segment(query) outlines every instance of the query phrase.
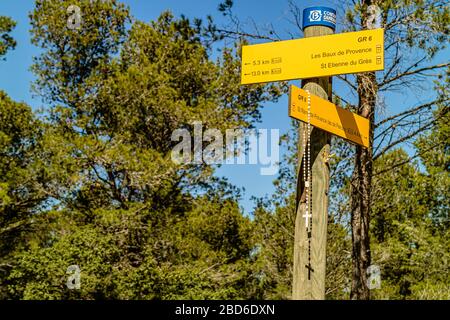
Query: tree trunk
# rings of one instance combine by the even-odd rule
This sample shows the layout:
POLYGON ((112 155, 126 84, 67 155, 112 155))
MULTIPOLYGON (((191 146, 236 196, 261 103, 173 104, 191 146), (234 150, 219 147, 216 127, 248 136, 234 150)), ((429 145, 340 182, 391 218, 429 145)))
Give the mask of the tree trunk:
MULTIPOLYGON (((375 72, 370 72, 357 75, 357 81, 359 101, 357 113, 362 116, 368 119, 370 123, 369 142, 369 146, 367 149, 360 146, 356 146, 355 163, 351 186, 351 216, 352 238, 352 286, 350 296, 351 299, 364 300, 370 300, 370 290, 368 286, 368 280, 367 270, 371 263, 371 258, 369 229, 371 210, 371 186, 373 171, 373 150, 374 128, 374 117, 377 93, 378 89, 375 72)), ((377 0, 361 0, 361 24, 365 30, 369 28, 369 15, 368 10, 369 6, 377 4, 377 0)))
POLYGON ((355 167, 352 178, 351 191, 351 207, 352 245, 353 243, 352 254, 353 273, 352 280, 351 299, 366 300, 370 299, 370 292, 367 283, 367 270, 371 262, 369 231, 369 227, 371 211, 371 185, 373 170, 373 156, 372 152, 373 140, 374 114, 376 101, 377 89, 375 72, 358 75, 358 89, 359 99, 358 114, 369 119, 370 123, 369 144, 369 148, 356 146, 355 167))

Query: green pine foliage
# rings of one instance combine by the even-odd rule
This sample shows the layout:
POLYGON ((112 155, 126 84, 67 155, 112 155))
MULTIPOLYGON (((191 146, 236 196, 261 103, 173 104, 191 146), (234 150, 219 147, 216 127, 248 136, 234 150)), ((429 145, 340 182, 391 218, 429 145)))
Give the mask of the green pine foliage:
POLYGON ((11 18, 3 16, 0 16, 0 58, 6 54, 8 50, 13 49, 14 49, 16 45, 16 41, 12 38, 10 34, 14 28, 15 28, 16 24, 11 18))
MULTIPOLYGON (((250 298, 252 273, 250 253, 253 249, 251 220, 243 216, 237 202, 238 193, 228 184, 213 177, 214 167, 195 164, 176 164, 170 159, 174 142, 170 140, 174 129, 184 128, 193 131, 193 121, 201 121, 205 127, 216 128, 223 132, 230 128, 251 128, 259 116, 261 102, 276 99, 282 91, 275 86, 240 87, 239 47, 225 48, 217 59, 212 59, 200 31, 192 27, 186 18, 177 19, 169 12, 163 13, 157 21, 148 23, 132 20, 127 8, 117 1, 97 2, 76 1, 84 14, 80 28, 73 30, 66 26, 67 16, 66 9, 74 1, 37 1, 35 10, 30 14, 33 43, 43 49, 32 68, 37 77, 34 88, 49 107, 42 118, 39 155, 43 156, 30 166, 41 164, 46 183, 39 176, 35 181, 45 193, 45 202, 32 217, 35 227, 22 242, 23 249, 12 252, 10 268, 5 271, 5 295, 10 298, 25 299, 227 299, 250 298), (67 269, 71 264, 81 267, 81 290, 69 290, 66 285, 67 269)), ((2 204, 15 203, 7 191, 12 187, 2 181, 2 204)), ((18 119, 31 128, 35 127, 31 121, 18 119)), ((1 114, 11 116, 7 110, 1 114)), ((1 139, 8 143, 8 136, 1 139)))

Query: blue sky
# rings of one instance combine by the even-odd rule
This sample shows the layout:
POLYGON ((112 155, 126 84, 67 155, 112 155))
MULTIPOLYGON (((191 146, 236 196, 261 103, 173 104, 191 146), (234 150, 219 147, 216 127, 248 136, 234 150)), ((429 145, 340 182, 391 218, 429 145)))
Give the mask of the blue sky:
MULTIPOLYGON (((34 0, 0 0, 0 14, 12 17, 18 24, 13 34, 18 43, 16 50, 9 53, 6 61, 0 62, 0 89, 6 91, 14 100, 26 102, 34 108, 42 107, 39 99, 31 96, 30 87, 33 77, 29 69, 32 63, 32 57, 39 54, 39 50, 30 43, 28 14, 34 6, 34 0)), ((145 21, 156 19, 163 10, 170 10, 177 16, 183 14, 190 18, 198 17, 203 19, 209 14, 213 15, 218 23, 226 23, 217 9, 220 0, 193 0, 189 1, 177 0, 121 0, 130 6, 131 12, 135 18, 145 21)), ((290 19, 288 1, 260 0, 235 0, 234 11, 243 22, 248 22, 251 17, 257 25, 263 27, 273 23, 282 39, 290 39, 289 31, 299 32, 288 20, 290 19)), ((271 194, 274 190, 272 182, 277 176, 260 176, 260 165, 225 165, 217 171, 218 175, 227 177, 229 181, 239 187, 244 187, 245 191, 241 204, 247 212, 251 212, 254 204, 250 199, 253 196, 259 197, 271 194)), ((283 96, 277 103, 266 103, 262 109, 262 122, 258 124, 256 128, 279 129, 281 134, 285 133, 291 126, 291 121, 287 114, 287 96, 283 96)), ((398 94, 388 96, 390 108, 386 115, 398 113, 404 105, 410 105, 411 100, 420 98, 398 94)), ((334 7, 333 1, 301 0, 295 2, 302 8, 314 5, 326 5, 334 7)), ((334 91, 343 94, 345 89, 341 83, 334 81, 334 91)), ((338 9, 338 22, 342 17, 342 12, 338 9)), ((448 56, 448 50, 443 54, 448 56)), ((251 30, 251 23, 247 26, 251 30)))

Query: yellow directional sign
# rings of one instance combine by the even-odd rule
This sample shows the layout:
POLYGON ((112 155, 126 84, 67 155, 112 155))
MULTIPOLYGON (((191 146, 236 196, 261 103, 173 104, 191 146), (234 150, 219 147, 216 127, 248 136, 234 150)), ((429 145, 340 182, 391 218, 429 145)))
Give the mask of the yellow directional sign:
POLYGON ((245 46, 242 49, 242 61, 241 84, 247 84, 318 77, 382 70, 384 69, 384 29, 369 30, 306 38, 245 46))
MULTIPOLYGON (((348 110, 338 107, 330 102, 311 94, 310 121, 311 125, 368 148, 369 144, 369 129, 370 125, 368 119, 351 112, 348 110)), ((289 97, 289 116, 307 123, 308 105, 308 92, 295 86, 291 86, 289 97)))

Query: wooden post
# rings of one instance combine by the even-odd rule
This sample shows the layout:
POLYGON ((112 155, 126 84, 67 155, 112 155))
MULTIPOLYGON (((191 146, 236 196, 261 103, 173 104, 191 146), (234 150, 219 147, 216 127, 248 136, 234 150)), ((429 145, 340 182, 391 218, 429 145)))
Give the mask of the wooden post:
MULTIPOLYGON (((312 228, 308 233, 305 218, 306 210, 306 200, 305 183, 303 179, 303 171, 305 150, 303 144, 303 138, 307 133, 307 125, 301 122, 299 128, 297 195, 297 211, 295 225, 293 280, 292 300, 325 300, 326 248, 328 208, 329 174, 328 158, 330 151, 330 135, 324 131, 312 127, 311 134, 312 206, 312 228)), ((331 101, 332 95, 332 84, 331 77, 304 79, 301 86, 312 94, 331 101)), ((334 33, 334 28, 323 25, 314 25, 308 26, 304 26, 304 37, 311 37, 322 36, 334 33)))

